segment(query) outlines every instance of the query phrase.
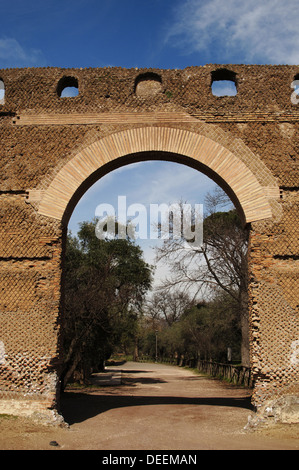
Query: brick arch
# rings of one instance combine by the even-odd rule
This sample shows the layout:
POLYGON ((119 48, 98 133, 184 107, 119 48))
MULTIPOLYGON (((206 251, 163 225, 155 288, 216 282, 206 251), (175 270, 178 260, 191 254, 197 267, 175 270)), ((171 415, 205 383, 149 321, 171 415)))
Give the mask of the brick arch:
POLYGON ((230 194, 233 201, 241 211, 245 223, 269 218, 273 216, 269 198, 279 198, 279 190, 271 173, 259 159, 256 173, 252 169, 252 159, 257 159, 246 146, 242 147, 242 157, 235 152, 234 153, 217 141, 201 134, 179 128, 167 127, 152 127, 135 128, 114 133, 91 144, 79 152, 61 168, 45 191, 39 205, 38 213, 55 219, 62 220, 69 204, 75 194, 93 174, 106 165, 133 154, 140 154, 146 152, 161 152, 181 156, 175 161, 188 164, 203 171, 211 177, 230 194), (251 158, 251 165, 246 164, 244 153, 248 153, 248 162, 251 158), (261 170, 267 186, 263 185, 261 181, 261 170))

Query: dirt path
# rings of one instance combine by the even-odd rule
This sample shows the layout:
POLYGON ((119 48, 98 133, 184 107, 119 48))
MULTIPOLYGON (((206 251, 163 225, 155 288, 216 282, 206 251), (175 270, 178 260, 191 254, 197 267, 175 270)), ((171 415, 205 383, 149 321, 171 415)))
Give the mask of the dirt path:
POLYGON ((105 375, 101 374, 95 378, 95 388, 81 391, 69 390, 63 397, 61 411, 70 428, 61 428, 39 425, 25 419, 15 418, 0 418, 0 449, 65 450, 147 450, 167 451, 172 450, 252 450, 256 449, 275 450, 299 449, 299 425, 280 426, 251 432, 244 430, 251 412, 249 391, 195 374, 188 370, 176 367, 157 364, 127 363, 126 364, 109 368, 105 375))

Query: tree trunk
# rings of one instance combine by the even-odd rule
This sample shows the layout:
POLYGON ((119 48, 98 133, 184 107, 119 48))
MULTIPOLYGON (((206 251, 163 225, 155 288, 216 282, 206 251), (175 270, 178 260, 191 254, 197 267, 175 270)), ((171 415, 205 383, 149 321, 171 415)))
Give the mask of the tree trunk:
POLYGON ((139 358, 138 340, 139 339, 135 338, 135 343, 134 347, 133 360, 136 362, 138 362, 139 358))
POLYGON ((62 392, 65 388, 68 382, 72 376, 78 365, 80 361, 81 357, 80 353, 78 351, 71 360, 66 364, 65 365, 65 369, 63 375, 62 373, 61 382, 62 392))

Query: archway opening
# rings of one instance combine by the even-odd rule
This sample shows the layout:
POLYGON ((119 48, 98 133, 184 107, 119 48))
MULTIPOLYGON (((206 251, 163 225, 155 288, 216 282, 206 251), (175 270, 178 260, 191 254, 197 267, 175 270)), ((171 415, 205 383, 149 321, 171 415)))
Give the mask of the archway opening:
MULTIPOLYGON (((181 201, 203 205, 205 216, 213 220, 213 215, 221 213, 225 214, 236 213, 231 202, 223 189, 236 201, 239 216, 229 222, 237 221, 239 233, 244 231, 244 215, 234 194, 223 180, 202 164, 183 158, 189 165, 181 164, 181 156, 164 152, 145 152, 136 154, 132 154, 124 160, 120 159, 116 162, 107 164, 95 172, 80 186, 70 202, 64 216, 64 224, 68 223, 72 236, 77 236, 80 223, 86 222, 90 223, 97 214, 97 208, 101 203, 109 204, 117 210, 120 197, 126 196, 126 207, 141 205, 146 208, 148 216, 150 204, 163 204, 170 205, 181 201), (210 194, 210 207, 205 207, 207 194, 210 194), (221 181, 222 189, 217 185, 221 181), (197 170, 204 170, 205 174, 197 170)), ((100 361, 109 359, 111 353, 124 355, 128 353, 136 358, 143 356, 153 359, 153 349, 160 358, 192 364, 200 359, 206 360, 214 358, 220 360, 226 358, 228 362, 241 362, 240 338, 241 324, 237 327, 225 346, 221 345, 221 351, 212 352, 211 342, 205 350, 193 345, 187 351, 168 349, 164 346, 166 339, 178 326, 180 320, 182 331, 187 321, 198 323, 205 317, 206 321, 213 316, 213 322, 217 315, 223 313, 224 297, 221 297, 219 289, 211 288, 212 283, 203 291, 186 295, 194 279, 188 282, 187 289, 174 289, 169 285, 165 290, 161 289, 161 279, 165 281, 167 275, 164 266, 159 273, 160 279, 155 281, 154 289, 166 298, 166 292, 170 302, 181 302, 181 311, 173 322, 161 309, 161 302, 148 292, 142 308, 143 316, 139 318, 139 311, 135 316, 131 331, 140 330, 144 333, 143 338, 132 335, 116 345, 114 351, 107 347, 107 357, 102 355, 100 361), (151 319, 151 309, 160 308, 160 314, 151 319), (232 348, 232 341, 236 342, 232 348), (210 312, 214 309, 214 315, 210 312), (232 339, 235 333, 236 338, 232 339)), ((150 249, 152 245, 163 245, 165 240, 152 240, 148 232, 147 238, 136 241, 142 250, 147 264, 154 264, 155 251, 150 249)), ((234 305, 231 314, 231 323, 235 325, 237 319, 234 305)), ((227 229, 226 222, 220 218, 215 224, 220 223, 219 227, 227 229)), ((201 337, 197 341, 202 341, 207 332, 203 328, 201 337)), ((228 312, 228 297, 226 296, 225 312, 228 312)), ((181 285, 186 284, 186 279, 181 281, 181 285)), ((169 274, 174 266, 170 264, 169 274)), ((223 337, 223 331, 216 334, 223 337)), ((84 239, 82 247, 84 251, 84 239)))
POLYGON ((79 95, 79 87, 77 78, 73 77, 64 77, 60 79, 60 80, 57 87, 57 93, 60 98, 71 98, 75 97, 79 95))
POLYGON ((211 86, 212 94, 219 97, 230 96, 237 96, 237 82, 236 73, 226 69, 219 69, 211 73, 211 86))

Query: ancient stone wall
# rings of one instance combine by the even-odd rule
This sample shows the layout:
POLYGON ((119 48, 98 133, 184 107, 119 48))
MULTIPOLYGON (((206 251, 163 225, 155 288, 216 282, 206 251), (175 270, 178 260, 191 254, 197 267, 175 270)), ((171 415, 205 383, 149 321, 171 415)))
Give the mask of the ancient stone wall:
POLYGON ((1 170, 0 193, 0 374, 0 410, 22 413, 43 412, 57 408, 61 354, 59 344, 63 311, 61 307, 61 279, 63 260, 63 239, 67 222, 73 208, 86 189, 102 175, 123 164, 144 159, 166 159, 188 164, 210 176, 228 192, 250 230, 249 273, 251 364, 255 379, 253 402, 259 409, 272 409, 269 404, 292 396, 292 410, 299 395, 299 356, 298 277, 299 273, 298 214, 299 97, 294 94, 293 81, 299 77, 299 66, 207 65, 179 70, 146 70, 113 68, 79 69, 38 68, 0 70, 0 81, 4 83, 5 93, 0 103, 0 164, 1 170), (211 87, 213 80, 234 80, 237 90, 236 96, 214 96, 211 87), (61 91, 67 86, 78 87, 78 96, 64 98, 61 91))

